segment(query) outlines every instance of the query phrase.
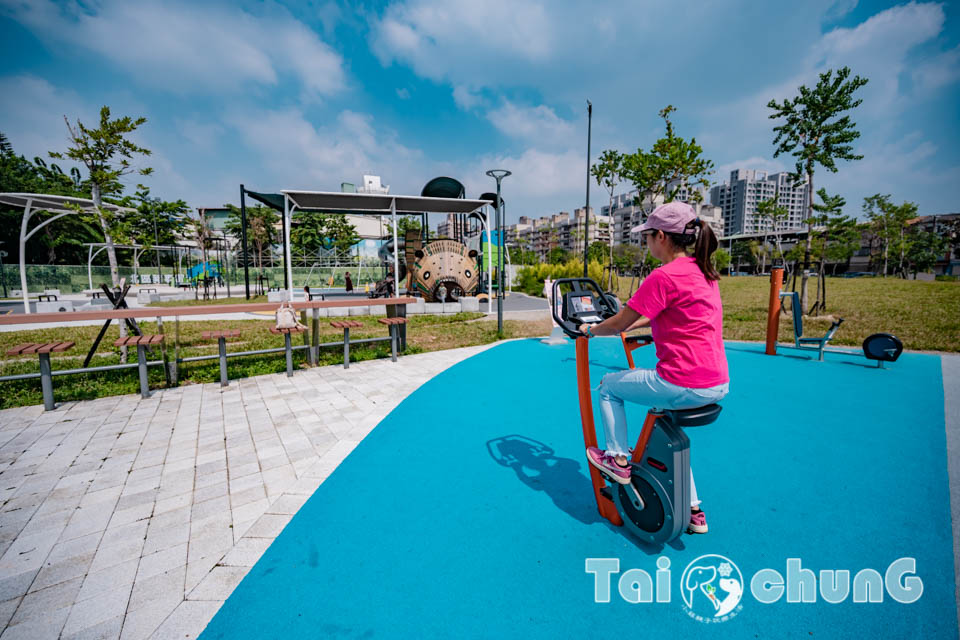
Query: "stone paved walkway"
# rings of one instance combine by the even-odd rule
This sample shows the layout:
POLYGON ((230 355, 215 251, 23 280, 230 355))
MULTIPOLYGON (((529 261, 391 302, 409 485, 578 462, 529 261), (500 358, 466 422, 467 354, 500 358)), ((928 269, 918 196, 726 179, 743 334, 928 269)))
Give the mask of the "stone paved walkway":
POLYGON ((132 395, 65 404, 50 413, 37 406, 0 411, 0 618, 1 640, 59 638, 191 638, 197 636, 238 583, 317 487, 384 416, 416 388, 448 367, 483 350, 490 345, 401 357, 397 363, 381 360, 297 371, 291 379, 280 373, 233 381, 226 390, 209 383, 159 391, 147 400, 132 395))

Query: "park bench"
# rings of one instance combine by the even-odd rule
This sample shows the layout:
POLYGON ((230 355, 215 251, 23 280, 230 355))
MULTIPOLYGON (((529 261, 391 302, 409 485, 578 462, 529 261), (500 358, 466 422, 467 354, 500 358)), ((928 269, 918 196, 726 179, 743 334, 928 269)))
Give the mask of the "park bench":
POLYGON ((291 333, 300 333, 304 331, 304 328, 291 328, 279 329, 275 327, 271 327, 270 332, 277 335, 284 334, 286 365, 287 376, 291 378, 293 374, 292 359, 292 352, 291 333))
POLYGON ((240 330, 232 329, 231 330, 209 331, 204 331, 201 335, 203 339, 207 340, 218 339, 219 354, 220 374, 221 387, 228 387, 227 365, 226 339, 240 337, 240 330))
POLYGON ((399 338, 399 332, 400 326, 406 324, 408 318, 404 317, 389 317, 385 318, 379 318, 378 322, 382 324, 388 325, 390 334, 391 350, 391 360, 396 363, 399 338))
POLYGON ((37 298, 38 302, 47 302, 58 301, 58 297, 56 294, 48 293, 38 294, 37 298))
POLYGON ((45 410, 53 410, 55 406, 52 381, 52 374, 50 360, 50 353, 64 352, 70 349, 76 344, 72 341, 65 342, 29 343, 18 345, 7 351, 7 355, 11 356, 35 354, 39 355, 41 385, 45 410))
POLYGON ((335 328, 342 329, 344 333, 343 347, 344 349, 344 361, 343 365, 345 369, 349 367, 349 356, 350 342, 349 337, 351 328, 359 328, 363 326, 363 323, 359 321, 345 320, 347 321, 331 321, 330 326, 335 328))
POLYGON ((165 336, 162 334, 154 335, 137 335, 120 338, 114 342, 114 346, 118 347, 131 346, 137 346, 138 367, 141 396, 145 399, 150 397, 147 370, 146 349, 155 345, 161 345, 165 336))

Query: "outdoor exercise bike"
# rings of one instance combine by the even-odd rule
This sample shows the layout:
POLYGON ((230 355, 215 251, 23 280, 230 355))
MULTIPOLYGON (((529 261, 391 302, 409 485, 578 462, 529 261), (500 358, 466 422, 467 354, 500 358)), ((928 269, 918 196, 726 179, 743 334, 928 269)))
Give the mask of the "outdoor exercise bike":
MULTIPOLYGON (((687 410, 650 409, 631 457, 632 476, 630 484, 621 484, 608 479, 596 468, 588 464, 596 501, 601 515, 615 525, 624 526, 644 542, 658 544, 669 542, 686 530, 690 517, 690 493, 689 440, 681 428, 706 425, 714 422, 722 409, 718 404, 712 404, 687 410)), ((569 286, 570 290, 563 294, 562 304, 552 310, 555 321, 575 341, 578 391, 585 448, 598 446, 593 414, 589 368, 589 339, 579 331, 579 325, 597 323, 615 315, 621 306, 613 294, 603 292, 593 280, 585 278, 569 278, 554 281, 553 297, 557 300, 561 285, 569 286)))

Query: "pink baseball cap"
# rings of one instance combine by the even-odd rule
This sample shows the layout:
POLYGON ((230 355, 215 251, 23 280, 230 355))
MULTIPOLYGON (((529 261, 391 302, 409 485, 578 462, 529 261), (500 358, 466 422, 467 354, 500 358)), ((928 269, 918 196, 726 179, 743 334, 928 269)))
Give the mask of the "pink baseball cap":
POLYGON ((675 201, 658 206, 648 217, 646 222, 631 229, 631 233, 635 233, 653 229, 671 233, 684 233, 688 224, 698 218, 692 206, 683 202, 675 201))

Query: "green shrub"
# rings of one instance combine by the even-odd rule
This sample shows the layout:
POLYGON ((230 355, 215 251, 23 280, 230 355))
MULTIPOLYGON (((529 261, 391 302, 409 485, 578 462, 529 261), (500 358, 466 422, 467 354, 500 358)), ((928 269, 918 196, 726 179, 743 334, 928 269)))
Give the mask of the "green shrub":
MULTIPOLYGON (((518 274, 516 288, 529 295, 542 297, 544 283, 547 278, 554 280, 561 278, 582 277, 583 273, 583 262, 577 258, 560 264, 549 264, 543 263, 522 268, 518 274)), ((590 262, 588 268, 588 276, 599 283, 603 280, 603 265, 598 262, 590 262)))

